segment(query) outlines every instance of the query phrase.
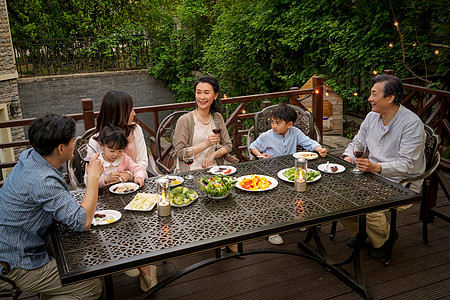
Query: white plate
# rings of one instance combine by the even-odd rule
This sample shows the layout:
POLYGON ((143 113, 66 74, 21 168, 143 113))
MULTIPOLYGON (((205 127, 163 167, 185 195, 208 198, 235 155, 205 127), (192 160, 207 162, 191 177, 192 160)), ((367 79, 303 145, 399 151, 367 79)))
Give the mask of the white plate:
POLYGON ((197 200, 199 196, 198 195, 197 193, 197 197, 193 200, 190 202, 186 204, 180 205, 175 204, 171 202, 171 206, 176 207, 184 207, 190 205, 197 200))
POLYGON ((170 184, 171 189, 173 187, 175 187, 180 185, 184 182, 184 178, 179 176, 172 175, 170 175, 166 177, 169 178, 170 184), (176 180, 180 182, 176 184, 172 182, 176 180))
POLYGON ((127 206, 124 207, 125 210, 138 211, 151 211, 157 203, 156 194, 144 193, 137 193, 127 206), (133 208, 132 206, 132 202, 136 200, 136 198, 137 198, 143 195, 152 195, 148 197, 153 197, 155 201, 153 203, 149 208, 145 209, 133 208))
POLYGON ((340 173, 344 171, 345 171, 345 167, 339 164, 329 163, 328 168, 327 170, 327 164, 322 164, 318 166, 318 169, 322 172, 333 174, 340 173), (331 167, 334 166, 338 168, 338 170, 334 172, 332 170, 331 172, 331 167))
POLYGON ((221 174, 225 176, 231 175, 232 174, 236 172, 236 168, 232 166, 220 165, 221 166, 216 166, 211 168, 209 171, 211 173, 215 175, 221 174), (228 171, 231 171, 228 173, 224 173, 228 171))
POLYGON ((250 190, 242 188, 239 184, 240 181, 247 178, 251 178, 251 175, 242 176, 236 179, 237 181, 235 184, 236 187, 240 189, 245 191, 256 192, 260 192, 269 190, 273 189, 278 185, 278 181, 274 178, 269 176, 256 174, 252 174, 255 176, 265 177, 265 178, 271 182, 271 184, 268 188, 261 190, 263 189, 254 190, 250 190))
POLYGON ((94 214, 94 217, 92 223, 93 226, 102 225, 106 225, 114 223, 121 219, 122 214, 118 211, 114 210, 102 210, 100 211, 96 211, 95 214, 104 214, 106 216, 102 218, 97 217, 97 219, 94 214))
POLYGON ((134 192, 139 189, 139 185, 133 182, 126 182, 124 183, 130 190, 131 191, 126 191, 125 188, 122 183, 118 183, 113 185, 109 188, 109 190, 111 193, 120 194, 128 194, 134 192), (120 190, 124 189, 124 191, 123 192, 120 190))
POLYGON ((293 157, 298 158, 302 157, 306 159, 307 160, 312 160, 318 158, 318 154, 313 152, 298 152, 293 154, 293 157))
MULTIPOLYGON (((288 170, 290 168, 288 168, 280 170, 277 174, 277 176, 281 179, 288 182, 294 183, 294 181, 289 179, 283 175, 284 171, 288 170)), ((314 182, 320 179, 321 178, 321 174, 320 174, 312 180, 310 181, 306 181, 309 183, 314 182)), ((318 171, 311 169, 307 169, 309 170, 317 172, 318 171)))

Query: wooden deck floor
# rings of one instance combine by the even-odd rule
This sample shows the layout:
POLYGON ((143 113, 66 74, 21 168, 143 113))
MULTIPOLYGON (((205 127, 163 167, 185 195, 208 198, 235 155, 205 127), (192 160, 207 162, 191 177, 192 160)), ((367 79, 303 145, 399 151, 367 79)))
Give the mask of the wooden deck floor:
MULTIPOLYGON (((234 259, 215 264, 196 271, 180 279, 158 292, 152 299, 164 300, 173 299, 195 300, 210 299, 259 299, 362 299, 358 294, 318 264, 306 259, 285 255, 266 254, 249 256, 242 260, 234 259)), ((450 299, 450 224, 438 219, 429 228, 429 245, 422 244, 422 227, 418 219, 419 205, 415 204, 408 210, 399 212, 398 225, 399 238, 394 248, 392 263, 389 267, 383 267, 382 260, 369 258, 365 249, 361 256, 364 279, 373 292, 374 299, 450 299)), ((338 262, 351 252, 345 243, 349 237, 340 224, 335 241, 330 241, 327 236, 330 230, 330 224, 325 224, 321 230, 322 240, 329 251, 338 262)), ((158 264, 158 275, 161 280, 185 267, 214 255, 212 251, 196 254, 158 264)), ((129 278, 122 273, 113 276, 115 298, 121 300, 135 299, 140 293, 137 278, 129 278)), ((296 249, 296 243, 304 238, 305 232, 293 231, 282 234, 285 242, 282 246, 270 245, 265 238, 244 243, 245 248, 260 248, 277 247, 287 249, 296 249)), ((439 204, 450 210, 450 206, 441 191, 439 195, 439 204)), ((38 299, 25 292, 20 299, 38 299)))

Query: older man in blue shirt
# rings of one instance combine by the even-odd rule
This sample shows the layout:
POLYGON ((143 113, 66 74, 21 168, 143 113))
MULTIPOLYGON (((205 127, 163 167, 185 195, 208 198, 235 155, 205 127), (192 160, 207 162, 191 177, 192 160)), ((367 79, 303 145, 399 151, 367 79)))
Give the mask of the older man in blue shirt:
MULTIPOLYGON (((71 195, 62 173, 57 169, 72 157, 74 149, 74 143, 75 123, 71 118, 48 114, 38 119, 29 127, 29 138, 33 148, 23 151, 18 162, 6 180, 0 191, 0 254, 0 260, 10 264, 11 270, 7 276, 15 282, 20 290, 41 293, 41 299, 50 299, 54 297, 60 299, 98 299, 101 293, 101 282, 97 279, 65 286, 61 285, 55 261, 47 252, 45 245, 48 238, 49 227, 56 221, 64 223, 72 230, 81 232, 89 230, 95 211, 98 195, 98 181, 103 171, 103 166, 97 154, 87 167, 88 175, 86 193, 79 205, 71 195)), ((0 288, 9 287, 2 283, 0 288)))
MULTIPOLYGON (((383 74, 373 78, 373 86, 371 90, 371 95, 368 100, 372 108, 372 112, 367 115, 352 143, 350 143, 343 154, 344 159, 351 163, 356 163, 359 170, 366 172, 373 172, 397 183, 403 179, 413 178, 423 173, 426 166, 424 153, 425 139, 424 125, 418 116, 401 105, 403 86, 401 81, 397 76, 383 74), (357 141, 363 143, 369 152, 368 158, 356 158, 353 153, 353 144, 357 141)), ((389 237, 390 226, 383 211, 367 214, 367 234, 372 243, 373 247, 369 252, 370 257, 380 258, 386 256, 387 246, 386 242, 389 237)), ((350 247, 355 247, 357 242, 356 235, 358 228, 358 218, 341 220, 347 230, 354 236, 348 243, 350 247)), ((422 182, 415 182, 408 188, 419 193, 422 182)))

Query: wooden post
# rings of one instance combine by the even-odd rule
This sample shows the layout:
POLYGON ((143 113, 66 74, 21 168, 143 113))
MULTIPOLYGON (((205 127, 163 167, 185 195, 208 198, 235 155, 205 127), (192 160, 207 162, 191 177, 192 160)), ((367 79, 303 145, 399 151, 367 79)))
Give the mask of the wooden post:
POLYGON ((321 136, 323 136, 323 77, 319 76, 314 76, 313 79, 313 89, 315 90, 313 94, 312 101, 312 107, 313 113, 315 120, 315 122, 319 130, 321 136))
POLYGON ((93 103, 92 99, 88 98, 84 99, 82 99, 82 106, 84 122, 85 130, 95 127, 95 120, 93 108, 93 103))

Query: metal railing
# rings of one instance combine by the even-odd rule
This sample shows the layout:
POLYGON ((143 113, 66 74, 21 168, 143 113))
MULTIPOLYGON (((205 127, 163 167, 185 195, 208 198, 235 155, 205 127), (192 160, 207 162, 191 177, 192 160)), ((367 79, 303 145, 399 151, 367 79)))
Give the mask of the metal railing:
POLYGON ((68 39, 22 40, 18 40, 13 42, 16 67, 20 77, 33 76, 58 75, 67 74, 105 71, 110 70, 126 70, 147 68, 150 58, 151 38, 144 35, 126 35, 128 36, 96 37, 87 37, 68 39))

